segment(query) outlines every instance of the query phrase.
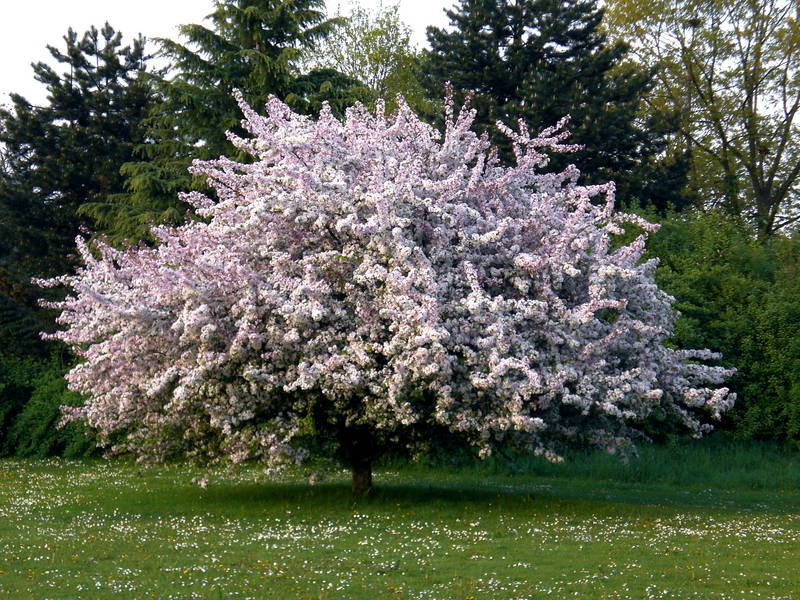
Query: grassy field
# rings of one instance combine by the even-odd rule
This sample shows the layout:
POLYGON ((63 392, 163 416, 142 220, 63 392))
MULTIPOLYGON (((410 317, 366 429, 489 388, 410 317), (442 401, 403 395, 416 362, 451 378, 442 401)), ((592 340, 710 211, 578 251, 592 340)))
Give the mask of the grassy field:
POLYGON ((255 468, 212 476, 207 490, 191 483, 199 473, 184 464, 145 469, 126 462, 0 461, 0 598, 191 598, 536 599, 555 598, 704 599, 800 599, 800 460, 771 448, 701 445, 649 449, 628 467, 606 457, 579 457, 568 465, 552 466, 537 461, 455 468, 386 467, 376 473, 376 488, 369 497, 354 501, 343 473, 313 487, 297 475, 266 483, 255 468))

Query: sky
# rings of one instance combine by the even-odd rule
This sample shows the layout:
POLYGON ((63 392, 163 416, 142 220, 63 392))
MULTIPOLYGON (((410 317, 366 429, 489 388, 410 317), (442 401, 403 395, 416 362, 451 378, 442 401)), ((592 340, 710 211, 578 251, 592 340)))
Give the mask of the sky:
MULTIPOLYGON (((0 103, 6 103, 10 91, 18 92, 34 103, 42 103, 46 96, 44 87, 33 79, 31 63, 50 59, 47 44, 63 48, 62 38, 70 26, 81 36, 92 24, 101 27, 106 20, 117 30, 123 32, 123 41, 141 33, 149 38, 177 36, 177 24, 198 23, 212 10, 213 0, 137 0, 133 1, 101 0, 0 0, 0 103)), ((454 5, 455 0, 399 0, 401 18, 413 29, 413 41, 421 48, 425 43, 425 29, 427 25, 443 26, 448 22, 443 10, 454 5)), ((340 4, 346 13, 350 0, 326 0, 330 14, 334 14, 340 4)), ((380 4, 380 0, 361 0, 361 6, 374 7, 380 4)), ((383 4, 396 4, 392 0, 387 0, 383 4)))

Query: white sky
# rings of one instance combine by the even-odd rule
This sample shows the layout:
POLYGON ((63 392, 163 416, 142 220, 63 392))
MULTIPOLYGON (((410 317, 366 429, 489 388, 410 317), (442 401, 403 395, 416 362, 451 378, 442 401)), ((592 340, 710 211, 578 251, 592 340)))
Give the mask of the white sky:
MULTIPOLYGON (((46 96, 44 86, 34 80, 31 63, 51 59, 45 45, 53 45, 63 50, 63 36, 70 26, 81 36, 92 24, 100 28, 106 20, 117 30, 123 32, 123 43, 140 32, 148 38, 161 37, 176 37, 178 24, 201 22, 202 18, 213 10, 213 0, 50 0, 0 0, 0 103, 7 103, 9 92, 18 92, 34 103, 43 102, 46 96)), ((415 44, 422 47, 425 42, 425 29, 427 25, 443 26, 448 22, 443 10, 455 4, 455 0, 399 0, 401 18, 413 28, 415 44)), ((347 8, 350 0, 326 0, 330 14, 335 13, 338 5, 347 8)), ((380 4, 380 0, 360 0, 363 7, 374 7, 380 4)), ((393 4, 397 1, 387 0, 384 4, 393 4)))

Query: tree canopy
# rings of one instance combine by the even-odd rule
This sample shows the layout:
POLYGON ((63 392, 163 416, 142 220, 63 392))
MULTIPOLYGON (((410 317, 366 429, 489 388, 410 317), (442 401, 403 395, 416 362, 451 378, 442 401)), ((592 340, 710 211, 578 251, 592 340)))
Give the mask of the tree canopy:
POLYGON ((33 64, 34 78, 47 87, 47 102, 42 106, 34 105, 19 94, 12 94, 10 107, 0 107, 0 154, 3 160, 0 175, 0 340, 7 334, 22 348, 33 351, 37 346, 38 332, 49 326, 36 307, 36 298, 41 292, 29 284, 31 276, 47 276, 62 272, 77 259, 73 241, 81 228, 97 225, 83 213, 87 205, 124 190, 120 167, 132 158, 134 147, 143 141, 143 122, 151 103, 151 93, 142 80, 147 58, 142 37, 135 38, 131 45, 123 45, 122 35, 107 24, 99 30, 92 27, 80 37, 70 28, 64 38, 64 48, 47 47, 57 67, 41 62, 33 64))
POLYGON ((604 13, 594 0, 460 0, 447 14, 451 22, 449 28, 428 27, 429 44, 423 79, 431 97, 440 97, 448 80, 460 98, 471 95, 477 114, 478 129, 488 132, 506 160, 512 160, 511 144, 493 128, 497 121, 512 122, 522 119, 534 130, 551 126, 564 116, 570 114, 574 141, 584 149, 566 159, 554 158, 559 169, 574 161, 588 184, 615 181, 621 201, 652 205, 661 210, 684 203, 678 191, 659 184, 666 177, 680 181, 683 168, 681 161, 664 161, 665 133, 672 127, 666 114, 652 113, 643 119, 641 103, 651 86, 651 74, 626 60, 627 45, 609 41, 601 25, 604 13))
POLYGON ((334 73, 315 73, 298 79, 297 62, 304 49, 314 48, 339 22, 325 17, 323 0, 216 0, 207 24, 186 24, 179 28, 183 42, 159 38, 160 54, 170 62, 167 71, 150 78, 159 98, 148 118, 147 139, 138 148, 138 159, 124 166, 126 192, 91 205, 89 213, 111 231, 113 240, 134 242, 147 237, 151 226, 158 223, 180 223, 189 208, 178 200, 178 192, 203 187, 202 181, 192 180, 187 170, 192 160, 211 158, 236 152, 226 138, 226 130, 240 131, 240 115, 231 92, 238 88, 252 104, 262 105, 271 94, 285 99, 292 96, 296 105, 308 109, 318 108, 325 99, 333 101, 358 83, 334 73))
POLYGON ((674 350, 667 343, 675 321, 670 299, 652 281, 656 261, 641 261, 647 231, 657 228, 642 219, 613 211, 613 185, 580 186, 574 166, 560 172, 543 172, 548 153, 576 150, 563 144, 566 134, 558 125, 535 136, 501 127, 511 141, 516 164, 503 167, 486 137, 471 131, 476 112, 446 103, 445 134, 419 120, 404 102, 390 119, 380 103, 374 115, 361 106, 349 109, 343 122, 324 107, 318 120, 299 115, 274 97, 261 117, 238 95, 249 137, 230 139, 251 161, 239 162, 224 158, 194 164, 194 175, 206 177, 218 201, 196 191, 183 196, 204 220, 153 230, 159 245, 119 251, 100 243, 97 257, 83 241, 79 247, 85 265, 77 273, 41 283, 70 286, 74 294, 56 305, 64 329, 53 336, 69 344, 83 360, 68 374, 71 389, 88 397, 71 415, 87 421, 107 443, 152 460, 184 455, 204 461, 257 459, 275 467, 317 455, 336 458, 352 468, 354 491, 363 493, 371 483, 371 462, 391 447, 412 447, 440 428, 464 437, 485 457, 499 444, 516 446, 558 461, 562 450, 572 445, 624 452, 648 415, 664 412, 698 437, 710 428, 703 417, 718 417, 734 399, 721 384, 728 371, 696 362, 716 358, 710 351, 674 350), (626 223, 641 228, 641 235, 627 245, 613 242, 626 223))
POLYGON ((690 153, 693 161, 691 187, 706 209, 716 207, 752 223, 761 237, 768 237, 797 223, 800 185, 800 131, 797 126, 800 103, 800 32, 796 0, 643 0, 615 0, 609 3, 611 30, 619 37, 633 41, 633 51, 644 64, 654 66, 659 86, 647 100, 654 111, 665 105, 681 116, 678 145, 690 153))
POLYGON ((363 84, 369 92, 368 102, 372 107, 378 99, 384 100, 388 109, 394 109, 396 96, 401 93, 407 102, 418 111, 430 112, 430 108, 424 100, 424 91, 419 81, 420 61, 419 53, 411 44, 411 28, 400 20, 399 5, 381 6, 373 11, 356 4, 349 13, 338 15, 345 23, 324 40, 319 47, 308 55, 308 64, 325 66, 347 75, 363 84))

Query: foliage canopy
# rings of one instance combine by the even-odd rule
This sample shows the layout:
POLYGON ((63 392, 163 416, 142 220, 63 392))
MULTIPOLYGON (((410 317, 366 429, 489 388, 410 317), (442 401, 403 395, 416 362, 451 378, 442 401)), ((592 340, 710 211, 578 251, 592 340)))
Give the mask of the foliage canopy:
POLYGON ((615 0, 609 3, 609 25, 616 36, 633 41, 633 51, 642 63, 654 67, 659 85, 647 99, 651 111, 667 107, 681 116, 678 143, 693 159, 691 186, 705 208, 716 207, 733 216, 749 221, 763 238, 795 225, 798 220, 798 195, 800 191, 800 136, 798 112, 800 105, 800 17, 797 0, 615 0))
POLYGON ((674 350, 665 345, 674 321, 670 298, 653 283, 654 261, 641 262, 646 234, 618 248, 611 241, 627 222, 652 231, 650 223, 613 210, 613 184, 581 187, 575 167, 556 173, 542 171, 547 152, 575 150, 562 143, 567 134, 555 126, 536 136, 502 127, 513 144, 517 164, 504 168, 487 139, 470 131, 476 113, 464 108, 457 116, 448 100, 444 135, 421 121, 403 102, 392 118, 357 105, 341 122, 324 106, 318 121, 296 114, 274 97, 261 117, 238 96, 251 139, 230 135, 230 140, 253 160, 243 163, 224 158, 194 164, 193 173, 207 178, 219 202, 195 191, 182 197, 206 220, 153 230, 161 244, 121 252, 100 243, 96 258, 83 241, 79 248, 85 264, 75 275, 52 279, 44 285, 68 284, 75 294, 57 305, 65 329, 53 336, 70 344, 83 361, 68 374, 71 389, 89 397, 72 417, 86 420, 107 441, 116 433, 128 434, 117 447, 154 460, 180 455, 201 459, 262 460, 274 467, 319 453, 351 465, 356 492, 369 488, 372 461, 392 446, 413 447, 438 427, 467 438, 485 457, 499 444, 511 444, 558 461, 560 448, 574 444, 624 451, 647 416, 664 410, 697 436, 709 429, 702 415, 717 417, 733 403, 727 389, 717 387, 729 372, 694 362, 716 358, 708 351, 674 350))
POLYGON ((627 44, 608 40, 602 26, 604 13, 594 0, 461 0, 448 12, 449 28, 428 27, 429 50, 426 55, 423 80, 431 97, 438 98, 448 80, 460 99, 469 94, 477 111, 476 125, 498 145, 505 160, 514 161, 510 142, 494 127, 498 121, 512 123, 521 118, 533 131, 553 125, 566 114, 571 116, 574 143, 584 146, 579 152, 566 158, 553 156, 554 168, 564 168, 570 161, 578 165, 585 183, 616 182, 618 198, 623 202, 654 206, 661 211, 685 203, 680 190, 685 167, 679 158, 664 161, 665 135, 673 127, 668 116, 654 110, 643 116, 640 105, 652 86, 650 73, 627 60, 627 44), (662 185, 665 179, 678 186, 662 185))

